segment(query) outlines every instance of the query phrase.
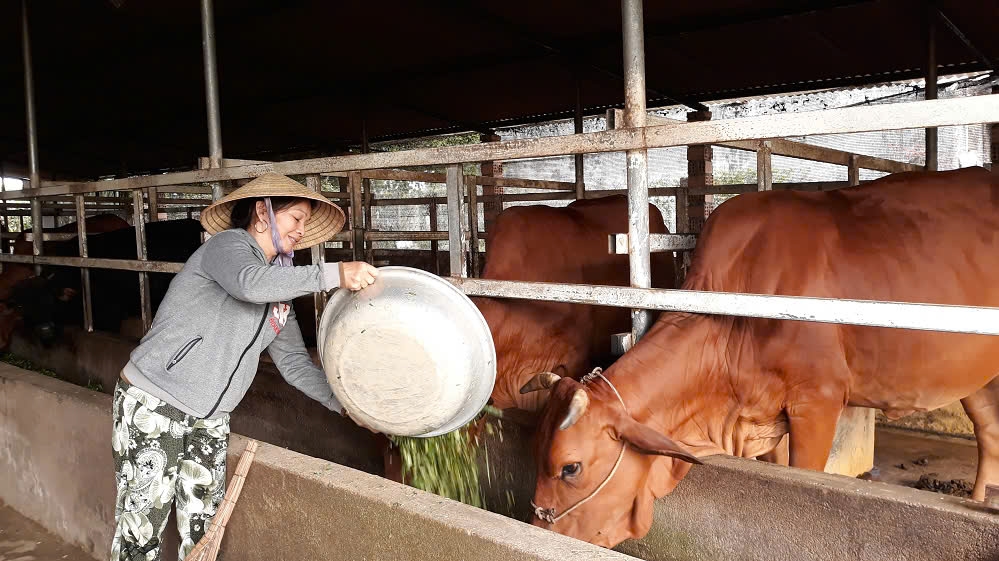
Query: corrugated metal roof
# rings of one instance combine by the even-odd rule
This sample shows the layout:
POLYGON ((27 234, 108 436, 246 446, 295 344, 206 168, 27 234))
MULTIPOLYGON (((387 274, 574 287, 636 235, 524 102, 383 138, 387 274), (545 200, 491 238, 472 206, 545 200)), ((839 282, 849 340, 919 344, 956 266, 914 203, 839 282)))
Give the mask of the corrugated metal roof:
MULTIPOLYGON (((482 129, 573 114, 577 77, 588 114, 623 103, 620 3, 616 1, 465 0, 424 2, 389 0, 362 2, 215 0, 223 143, 226 157, 270 159, 340 152, 360 142, 363 118, 371 141, 436 132, 482 129)), ((39 131, 40 162, 43 169, 79 178, 190 166, 207 151, 199 3, 195 0, 34 0, 29 3, 39 131)), ((852 1, 704 0, 697 2, 645 2, 645 28, 650 106, 679 100, 692 103, 743 96, 877 82, 921 76, 926 57, 926 15, 920 3, 907 0, 852 1)), ((0 160, 24 165, 26 149, 20 42, 20 1, 4 0, 0 12, 0 160)), ((976 47, 993 60, 999 59, 999 0, 945 0, 936 4, 976 47)), ((982 62, 943 25, 937 33, 940 74, 984 69, 982 62)))

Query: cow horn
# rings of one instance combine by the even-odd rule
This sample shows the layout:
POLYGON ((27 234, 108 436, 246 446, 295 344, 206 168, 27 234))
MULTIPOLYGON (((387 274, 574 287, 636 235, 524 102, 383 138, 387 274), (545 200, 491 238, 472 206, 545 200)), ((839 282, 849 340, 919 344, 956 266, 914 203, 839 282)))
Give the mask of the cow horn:
POLYGON ((574 424, 585 412, 589 402, 588 394, 583 388, 579 388, 574 393, 570 402, 568 411, 560 426, 560 430, 565 430, 574 424))
POLYGON ((525 394, 531 392, 552 388, 561 378, 559 375, 551 372, 542 372, 535 376, 520 389, 519 394, 525 394))

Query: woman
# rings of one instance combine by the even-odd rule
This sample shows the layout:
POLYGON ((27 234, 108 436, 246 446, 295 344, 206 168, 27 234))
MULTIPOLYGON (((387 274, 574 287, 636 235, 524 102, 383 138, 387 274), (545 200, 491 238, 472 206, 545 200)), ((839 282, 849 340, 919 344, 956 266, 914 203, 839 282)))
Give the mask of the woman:
POLYGON ((160 541, 174 497, 177 501, 177 521, 181 539, 180 556, 182 560, 204 534, 224 495, 230 412, 238 405, 254 378, 260 353, 266 349, 285 380, 332 411, 344 414, 323 374, 306 351, 291 303, 292 298, 343 287, 356 292, 373 283, 379 271, 363 262, 292 266, 292 252, 329 240, 345 223, 343 211, 321 195, 284 176, 268 172, 208 207, 201 215, 201 223, 212 237, 189 258, 181 272, 175 276, 150 328, 124 368, 114 394, 113 446, 117 475, 116 530, 112 546, 112 559, 160 559, 160 541))

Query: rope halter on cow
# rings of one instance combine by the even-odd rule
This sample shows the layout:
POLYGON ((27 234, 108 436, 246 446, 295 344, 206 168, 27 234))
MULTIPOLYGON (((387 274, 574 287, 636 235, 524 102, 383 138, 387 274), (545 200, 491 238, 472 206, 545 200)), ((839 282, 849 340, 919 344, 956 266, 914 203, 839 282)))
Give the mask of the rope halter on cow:
MULTIPOLYGON (((621 449, 612 469, 605 479, 590 494, 561 513, 557 515, 555 508, 542 508, 531 501, 535 516, 549 524, 553 525, 576 509, 589 501, 599 493, 609 482, 613 478, 621 463, 627 446, 626 442, 622 441, 621 449)), ((629 410, 617 389, 607 378, 602 375, 602 369, 598 367, 581 379, 581 384, 586 385, 596 378, 602 379, 612 390, 627 414, 629 410)), ((563 425, 563 429, 568 427, 563 425)))

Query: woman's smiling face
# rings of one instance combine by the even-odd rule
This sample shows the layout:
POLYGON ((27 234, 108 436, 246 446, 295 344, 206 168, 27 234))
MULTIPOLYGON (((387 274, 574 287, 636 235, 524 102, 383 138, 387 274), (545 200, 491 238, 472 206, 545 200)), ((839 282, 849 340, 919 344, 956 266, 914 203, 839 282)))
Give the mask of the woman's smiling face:
POLYGON ((278 231, 284 251, 289 251, 303 239, 306 225, 311 216, 312 212, 310 201, 303 200, 275 212, 275 217, 278 231))
MULTIPOLYGON (((312 210, 310 200, 303 199, 279 209, 275 209, 275 224, 282 248, 274 248, 269 231, 259 232, 259 224, 250 229, 255 232, 261 246, 271 257, 279 251, 289 252, 303 239, 307 221, 311 218, 312 210)), ((268 213, 264 201, 258 201, 256 207, 256 222, 269 225, 268 213)))

